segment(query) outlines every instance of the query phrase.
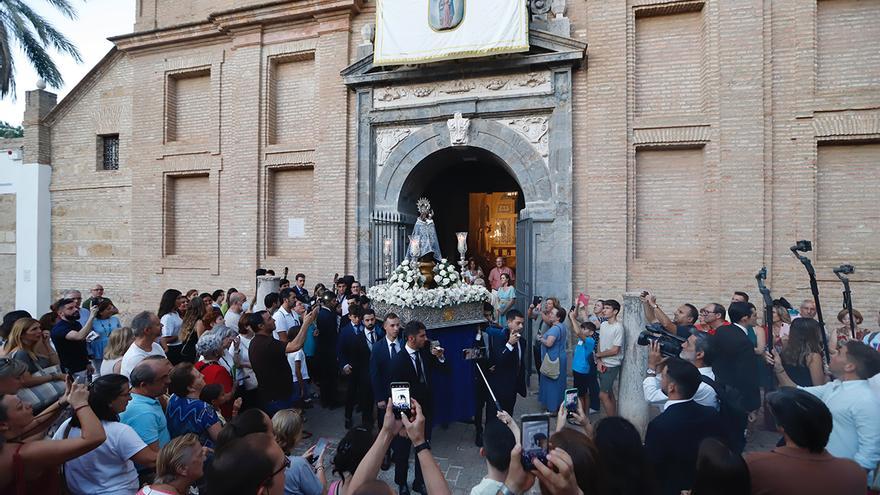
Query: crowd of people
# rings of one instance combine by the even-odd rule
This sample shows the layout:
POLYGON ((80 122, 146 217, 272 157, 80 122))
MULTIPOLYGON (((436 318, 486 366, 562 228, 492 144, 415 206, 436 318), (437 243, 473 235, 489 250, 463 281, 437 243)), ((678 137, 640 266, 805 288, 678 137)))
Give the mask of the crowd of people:
MULTIPOLYGON (((259 309, 235 288, 210 292, 165 290, 155 311, 138 311, 124 327, 114 304, 97 284, 84 302, 79 290, 66 291, 39 320, 20 310, 6 314, 0 327, 0 494, 266 494, 343 495, 393 493, 446 494, 451 490, 430 449, 435 412, 432 386, 439 373, 448 373, 447 351, 428 338, 425 324, 389 313, 377 316, 363 286, 350 275, 306 290, 304 274, 298 274, 264 297, 259 309), (293 453, 314 434, 306 430, 306 416, 312 408, 344 410, 344 429, 332 459, 324 441, 313 444, 301 456, 293 453), (392 399, 392 384, 407 383, 411 400, 402 410, 392 399), (394 465, 393 486, 378 480, 378 473, 394 465), (408 480, 411 457, 414 461, 415 480, 408 480)), ((481 373, 475 375, 475 443, 486 462, 486 477, 471 490, 472 495, 520 495, 534 488, 545 494, 857 494, 876 490, 880 451, 879 332, 827 329, 827 350, 812 300, 795 310, 783 301, 773 307, 770 328, 758 325, 758 310, 745 292, 735 292, 728 306, 712 302, 700 309, 686 302, 668 316, 654 294, 642 293, 643 310, 657 337, 641 350, 648 356, 643 399, 659 409, 644 433, 618 414, 618 384, 628 348, 618 300, 578 301, 567 311, 556 297, 533 301, 524 312, 515 309, 514 272, 499 257, 487 280, 496 295, 471 346, 481 373), (546 433, 534 433, 513 419, 518 396, 527 397, 531 371, 538 374, 537 398, 549 419, 546 433), (768 452, 742 453, 761 416, 779 435, 779 446, 768 452), (542 448, 542 456, 523 452, 542 448)), ((481 268, 471 263, 462 278, 469 283, 487 283, 481 268)), ((837 319, 849 330, 848 312, 837 319)))

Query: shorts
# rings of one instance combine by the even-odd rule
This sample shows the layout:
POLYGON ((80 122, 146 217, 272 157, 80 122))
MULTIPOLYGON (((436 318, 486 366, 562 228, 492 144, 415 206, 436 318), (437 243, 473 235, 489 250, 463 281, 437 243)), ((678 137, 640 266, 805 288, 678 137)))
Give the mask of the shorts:
POLYGON ((615 381, 618 377, 620 373, 620 366, 615 367, 608 367, 605 372, 599 372, 599 386, 601 392, 609 393, 613 391, 613 386, 615 381))
POLYGON ((595 378, 590 374, 584 374, 574 371, 573 372, 573 382, 574 388, 578 389, 578 397, 584 397, 588 393, 589 387, 589 381, 592 376, 594 380, 595 378))

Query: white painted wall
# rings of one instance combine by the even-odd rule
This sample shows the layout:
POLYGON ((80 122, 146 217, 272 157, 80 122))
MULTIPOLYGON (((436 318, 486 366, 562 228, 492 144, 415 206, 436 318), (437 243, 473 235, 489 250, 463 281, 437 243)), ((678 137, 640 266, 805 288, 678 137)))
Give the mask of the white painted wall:
POLYGON ((37 318, 47 311, 51 301, 51 206, 49 188, 51 177, 51 166, 36 164, 22 164, 21 149, 6 150, 0 148, 0 194, 16 194, 16 294, 15 309, 25 309, 37 318))

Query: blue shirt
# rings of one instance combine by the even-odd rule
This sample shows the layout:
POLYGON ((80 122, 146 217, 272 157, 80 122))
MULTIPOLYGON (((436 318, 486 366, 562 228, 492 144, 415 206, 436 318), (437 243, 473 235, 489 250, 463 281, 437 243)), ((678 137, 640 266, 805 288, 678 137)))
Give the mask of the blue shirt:
POLYGON ((150 444, 158 440, 160 448, 171 441, 171 437, 168 429, 166 417, 161 405, 158 400, 132 392, 132 398, 125 410, 120 415, 121 422, 132 427, 146 444, 150 444))
POLYGON ((572 365, 572 370, 582 374, 588 374, 590 371, 590 364, 586 357, 593 353, 595 346, 595 339, 588 337, 585 339, 578 339, 578 342, 574 349, 572 365))
POLYGON ((208 433, 208 429, 219 421, 216 411, 208 404, 198 399, 183 397, 172 394, 167 406, 168 429, 172 437, 177 437, 187 433, 193 433, 199 436, 202 445, 209 448, 213 448, 213 441, 208 433))
POLYGON ((103 359, 104 350, 109 340, 109 336, 112 331, 121 327, 121 324, 116 316, 112 316, 108 319, 104 320, 94 319, 92 329, 100 336, 87 344, 89 355, 94 359, 99 360, 103 359))
POLYGON ((323 487, 306 459, 300 456, 291 456, 287 456, 291 463, 285 474, 284 491, 284 495, 322 495, 323 487))
POLYGON ((876 468, 880 459, 880 401, 874 395, 867 380, 854 380, 846 381, 837 380, 821 386, 799 387, 816 396, 826 404, 832 414, 833 426, 826 449, 832 456, 852 459, 862 467, 869 470, 876 468))

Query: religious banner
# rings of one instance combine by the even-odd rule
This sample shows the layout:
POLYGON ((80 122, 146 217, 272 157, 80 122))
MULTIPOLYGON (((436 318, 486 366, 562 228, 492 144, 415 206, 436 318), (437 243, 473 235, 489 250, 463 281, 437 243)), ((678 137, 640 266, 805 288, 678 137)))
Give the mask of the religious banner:
POLYGON ((395 65, 487 56, 496 54, 528 51, 528 10, 526 0, 378 0, 377 7, 374 65, 395 65))

